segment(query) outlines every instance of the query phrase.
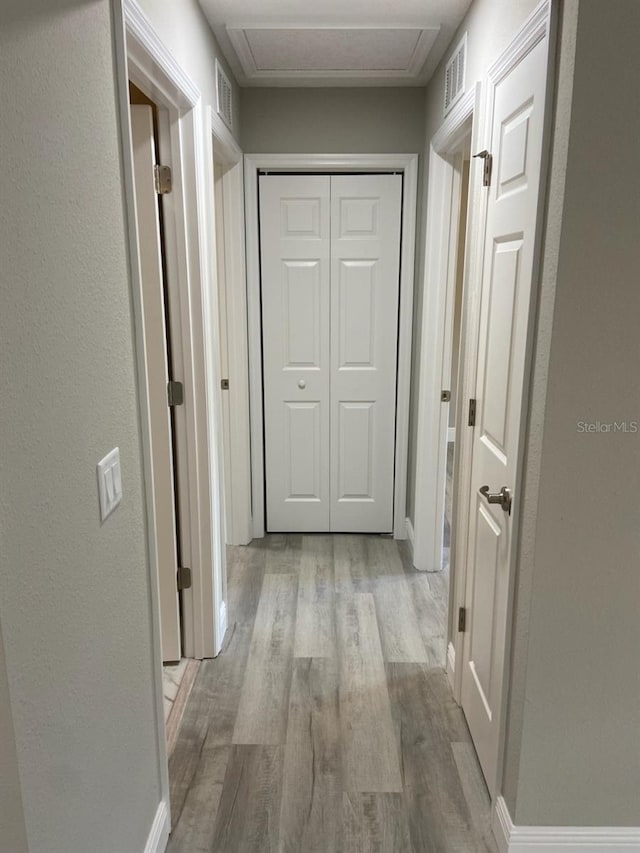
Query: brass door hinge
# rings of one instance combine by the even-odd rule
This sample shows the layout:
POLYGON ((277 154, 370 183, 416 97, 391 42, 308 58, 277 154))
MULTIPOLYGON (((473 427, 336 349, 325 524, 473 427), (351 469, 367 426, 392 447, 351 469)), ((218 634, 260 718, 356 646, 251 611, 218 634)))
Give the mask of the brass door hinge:
POLYGON ((172 172, 170 166, 154 165, 154 184, 156 193, 161 195, 170 193, 172 190, 172 172))
POLYGON ((450 402, 451 400, 451 391, 449 390, 442 390, 441 393, 441 402, 450 402))

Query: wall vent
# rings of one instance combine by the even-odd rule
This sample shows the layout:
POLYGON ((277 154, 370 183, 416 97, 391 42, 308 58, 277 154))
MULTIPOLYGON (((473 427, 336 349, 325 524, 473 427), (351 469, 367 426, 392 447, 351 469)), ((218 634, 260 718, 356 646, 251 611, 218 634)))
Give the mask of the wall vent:
POLYGON ((446 116, 452 108, 464 94, 465 86, 467 34, 465 33, 456 46, 446 65, 445 78, 444 115, 446 116))
POLYGON ((218 61, 216 59, 216 92, 217 100, 216 111, 231 131, 233 128, 233 119, 232 88, 229 79, 218 61))

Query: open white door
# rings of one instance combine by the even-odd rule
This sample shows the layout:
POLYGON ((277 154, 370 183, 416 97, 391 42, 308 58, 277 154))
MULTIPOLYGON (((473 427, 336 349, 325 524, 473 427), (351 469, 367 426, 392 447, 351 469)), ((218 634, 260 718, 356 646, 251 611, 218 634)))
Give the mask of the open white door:
POLYGON ((517 480, 527 342, 540 183, 548 48, 548 37, 543 38, 489 88, 489 151, 494 155, 487 213, 482 280, 476 392, 477 409, 470 490, 466 599, 467 629, 464 645, 462 683, 462 704, 489 789, 495 791, 501 719, 513 527, 510 500, 517 495, 520 484, 517 480))
POLYGON ((353 175, 262 175, 260 181, 266 502, 268 531, 365 532, 391 533, 393 529, 396 389, 402 176, 386 174, 353 175))
POLYGON ((168 364, 161 241, 158 202, 154 181, 155 151, 152 108, 144 105, 130 105, 131 119, 137 225, 145 334, 145 349, 150 408, 153 479, 153 497, 156 521, 157 548, 162 654, 164 661, 176 661, 181 659, 181 645, 177 580, 177 554, 172 436, 170 413, 167 400, 168 364))

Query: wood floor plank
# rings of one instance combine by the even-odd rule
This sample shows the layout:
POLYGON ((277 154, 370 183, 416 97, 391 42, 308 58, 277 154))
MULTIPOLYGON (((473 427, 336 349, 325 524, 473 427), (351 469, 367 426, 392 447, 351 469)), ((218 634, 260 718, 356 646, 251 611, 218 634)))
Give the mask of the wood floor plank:
POLYGON ((325 535, 303 537, 298 590, 294 652, 295 658, 322 658, 335 656, 335 606, 333 548, 333 537, 325 535))
POLYGON ((265 554, 266 558, 265 569, 266 573, 297 574, 299 570, 303 538, 301 534, 286 534, 271 534, 265 538, 265 554))
POLYGON ((366 538, 360 535, 344 534, 334 535, 334 569, 336 594, 351 594, 357 592, 366 593, 371 591, 370 580, 366 565, 366 538))
POLYGON ((387 663, 390 693, 401 753, 406 808, 413 848, 428 853, 447 853, 451 851, 487 851, 484 841, 474 833, 469 812, 451 747, 453 741, 468 742, 468 732, 462 713, 453 700, 445 674, 441 669, 431 670, 420 664, 387 663))
POLYGON ((210 848, 211 853, 273 853, 277 852, 279 818, 282 776, 283 746, 238 745, 232 748, 227 767, 216 819, 213 841, 210 848))
POLYGON ((167 849, 167 853, 211 853, 219 804, 222 794, 226 770, 232 747, 211 747, 205 746, 198 757, 197 768, 183 802, 180 810, 176 815, 172 801, 173 820, 171 837, 167 849))
POLYGON ((338 684, 338 665, 335 659, 300 659, 294 660, 283 773, 283 786, 280 817, 279 853, 342 853, 342 792, 338 684))
POLYGON ((291 574, 265 574, 259 606, 257 610, 252 638, 232 741, 236 744, 283 744, 285 740, 287 712, 292 665, 297 577, 291 574))
POLYGON ((338 595, 337 616, 340 668, 340 706, 344 783, 346 792, 402 792, 402 782, 396 741, 376 616, 374 599, 371 594, 355 594, 351 596, 338 595))
POLYGON ((451 746, 460 782, 465 798, 473 827, 478 837, 484 840, 488 850, 492 853, 498 853, 492 833, 490 816, 491 802, 482 774, 476 752, 471 742, 453 742, 451 746))
POLYGON ((247 546, 227 546, 228 578, 227 604, 229 623, 253 623, 260 598, 265 570, 266 550, 263 540, 256 540, 247 546))
POLYGON ((403 797, 401 794, 385 793, 349 794, 345 793, 343 797, 343 815, 345 838, 344 850, 350 853, 415 853, 411 840, 403 797))
POLYGON ((372 537, 367 540, 367 564, 371 579, 382 643, 384 659, 390 662, 410 662, 427 663, 429 658, 423 640, 411 592, 395 540, 383 537, 372 537))

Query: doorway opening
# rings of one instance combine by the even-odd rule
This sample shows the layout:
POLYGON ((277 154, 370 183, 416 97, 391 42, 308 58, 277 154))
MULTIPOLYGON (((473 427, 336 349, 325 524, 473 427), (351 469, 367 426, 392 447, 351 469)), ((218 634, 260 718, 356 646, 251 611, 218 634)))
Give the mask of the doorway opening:
POLYGON ((185 572, 181 532, 185 519, 180 505, 179 468, 175 408, 182 403, 183 390, 173 356, 174 312, 170 296, 163 198, 171 189, 169 168, 162 165, 161 142, 163 135, 161 128, 167 118, 151 98, 129 80, 129 102, 135 194, 136 222, 145 335, 144 345, 147 368, 147 392, 149 400, 153 481, 152 501, 156 520, 157 557, 156 564, 160 611, 161 644, 163 667, 163 703, 168 752, 172 749, 187 699, 197 671, 197 662, 185 656, 183 589, 190 585, 190 573, 185 572))
MULTIPOLYGON (((406 539, 406 492, 412 316, 413 310, 413 283, 418 155, 390 155, 247 155, 245 159, 245 189, 247 224, 247 276, 250 370, 252 503, 253 537, 262 538, 265 533, 265 485, 270 479, 266 470, 264 438, 268 402, 263 385, 263 374, 270 352, 263 352, 263 296, 261 276, 259 206, 261 174, 267 172, 266 179, 283 179, 287 174, 290 179, 330 181, 332 175, 339 180, 375 178, 385 175, 401 182, 402 205, 399 224, 401 229, 399 302, 397 306, 397 385, 395 403, 385 407, 392 423, 386 434, 395 430, 395 446, 390 452, 391 482, 387 484, 386 495, 390 504, 389 517, 381 527, 379 521, 371 527, 362 527, 358 520, 348 520, 338 529, 356 531, 365 529, 390 532, 398 539, 406 539)), ((334 445, 346 436, 346 428, 357 421, 372 422, 372 398, 358 400, 357 395, 350 398, 355 404, 348 412, 352 419, 342 418, 343 436, 334 445)), ((290 396, 302 430, 302 421, 313 431, 313 421, 320 408, 312 409, 305 402, 290 396)), ((330 225, 330 216, 325 223, 328 235, 334 226, 337 231, 323 244, 327 262, 327 288, 330 282, 329 266, 330 244, 340 240, 338 224, 330 225)), ((330 324, 338 343, 326 353, 327 363, 340 358, 340 336, 335 331, 339 326, 339 316, 330 324)), ((301 472, 307 463, 310 484, 318 467, 318 453, 313 459, 300 451, 301 472)), ((364 256, 358 260, 354 257, 352 271, 360 264, 362 295, 366 295, 365 269, 371 262, 364 256)), ((320 502, 312 489, 305 498, 308 483, 300 482, 301 506, 306 499, 309 505, 320 502)), ((345 302, 337 298, 322 307, 328 322, 329 312, 338 314, 345 302)), ((352 502, 354 508, 367 489, 366 478, 360 477, 352 502)), ((309 238, 315 228, 321 227, 320 219, 314 220, 314 204, 309 204, 306 213, 311 216, 309 238)), ((360 313, 363 348, 368 325, 364 321, 374 306, 373 299, 369 311, 360 313)), ((362 368, 367 358, 363 350, 354 356, 353 375, 357 372, 357 362, 362 368)), ((367 443, 362 441, 349 456, 354 465, 360 456, 367 443)), ((371 223, 371 203, 363 200, 357 207, 360 213, 368 215, 371 223)), ((297 390, 306 391, 310 378, 302 375, 296 378, 305 386, 296 385, 297 390)), ((301 526, 270 525, 272 530, 302 530, 301 526)), ((331 529, 324 525, 306 526, 307 530, 331 529)), ((317 206, 319 215, 324 210, 320 194, 317 206)), ((300 448, 313 445, 301 439, 300 448)), ((292 259, 297 263, 305 260, 292 255, 292 259)), ((318 342, 327 341, 327 336, 320 335, 318 342)), ((313 291, 311 267, 309 285, 313 291)), ((330 205, 327 200, 326 213, 328 217, 330 205)), ((334 425, 339 431, 340 423, 334 425)))

